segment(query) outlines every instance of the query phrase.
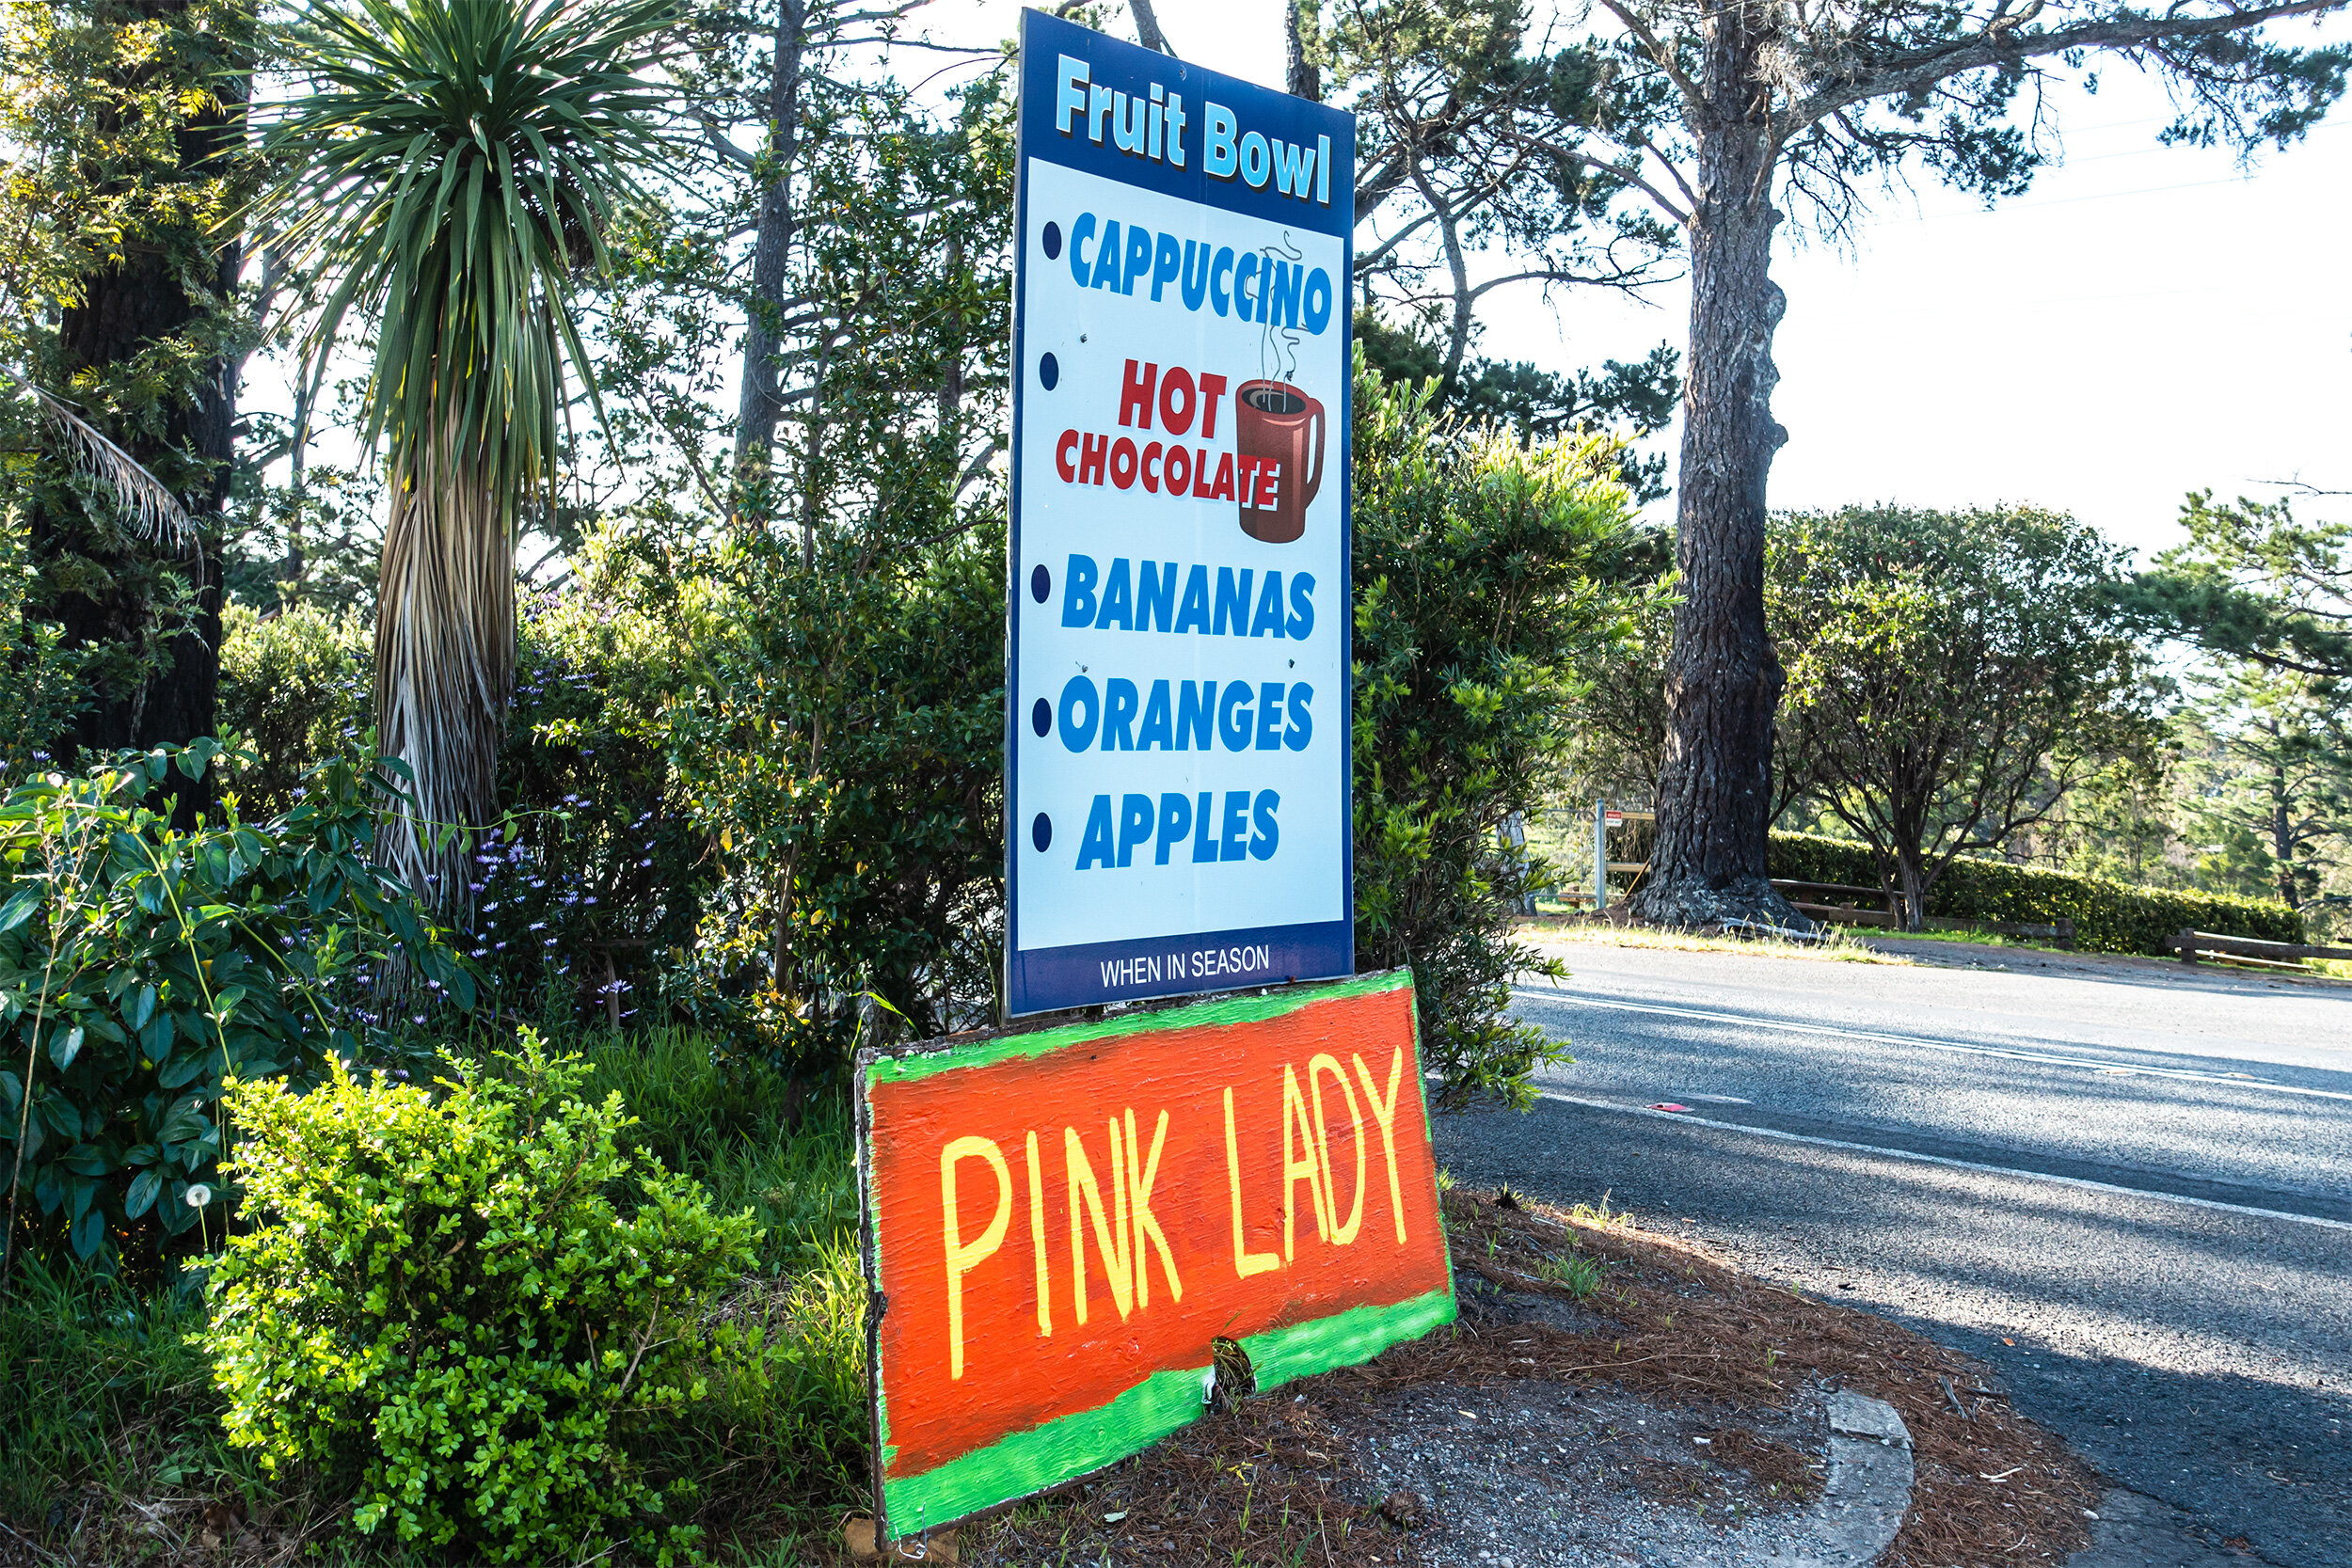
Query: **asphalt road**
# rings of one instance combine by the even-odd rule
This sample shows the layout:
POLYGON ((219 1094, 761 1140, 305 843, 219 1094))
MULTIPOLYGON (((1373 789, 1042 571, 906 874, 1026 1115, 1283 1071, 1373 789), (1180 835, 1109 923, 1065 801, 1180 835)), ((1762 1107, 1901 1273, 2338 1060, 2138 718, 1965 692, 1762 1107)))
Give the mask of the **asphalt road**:
POLYGON ((2352 988, 2307 987, 2164 965, 1998 955, 2007 970, 1825 963, 1730 954, 1574 946, 1569 981, 1523 987, 1519 1014, 1569 1041, 1578 1061, 1545 1077, 1537 1109, 1438 1117, 1438 1158, 1466 1184, 1503 1181, 1555 1201, 1610 1199, 1653 1226, 1685 1227, 1770 1277, 1893 1316, 1999 1369, 2021 1410, 2064 1435, 2114 1481, 2183 1509, 2216 1541, 2242 1541, 2279 1568, 2352 1566, 2352 988))

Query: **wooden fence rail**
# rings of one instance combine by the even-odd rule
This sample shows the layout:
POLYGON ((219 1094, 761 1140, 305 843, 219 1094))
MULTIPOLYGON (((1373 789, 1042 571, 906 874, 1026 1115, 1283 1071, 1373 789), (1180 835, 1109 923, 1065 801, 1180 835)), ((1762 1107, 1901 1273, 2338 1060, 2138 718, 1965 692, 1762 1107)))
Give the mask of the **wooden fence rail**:
POLYGON ((2201 955, 2272 967, 2301 969, 2303 959, 2352 959, 2352 948, 2318 946, 2282 942, 2185 929, 2166 941, 2165 946, 2178 952, 2184 964, 2196 964, 2201 955))

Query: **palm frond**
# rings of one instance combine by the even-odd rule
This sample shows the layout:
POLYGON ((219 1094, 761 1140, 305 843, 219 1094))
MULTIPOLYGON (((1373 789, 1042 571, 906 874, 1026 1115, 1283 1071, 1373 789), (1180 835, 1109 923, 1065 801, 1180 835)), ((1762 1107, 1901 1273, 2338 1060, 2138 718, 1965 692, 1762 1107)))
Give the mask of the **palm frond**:
POLYGON ((659 60, 651 41, 676 18, 673 0, 298 0, 286 41, 293 64, 315 87, 274 112, 264 146, 286 158, 289 173, 262 198, 262 215, 282 224, 285 251, 333 281, 304 351, 324 356, 350 311, 378 316, 377 349, 365 404, 365 439, 414 451, 493 484, 511 530, 528 496, 551 497, 568 383, 579 386, 602 421, 600 393, 579 335, 570 281, 577 271, 607 266, 604 237, 621 205, 642 195, 634 171, 659 156, 658 115, 667 92, 642 73, 659 60))
POLYGON ((141 533, 175 545, 183 543, 193 533, 195 525, 177 496, 130 454, 57 397, 17 377, 0 374, 0 382, 26 394, 62 441, 73 466, 95 479, 111 493, 121 510, 141 533))

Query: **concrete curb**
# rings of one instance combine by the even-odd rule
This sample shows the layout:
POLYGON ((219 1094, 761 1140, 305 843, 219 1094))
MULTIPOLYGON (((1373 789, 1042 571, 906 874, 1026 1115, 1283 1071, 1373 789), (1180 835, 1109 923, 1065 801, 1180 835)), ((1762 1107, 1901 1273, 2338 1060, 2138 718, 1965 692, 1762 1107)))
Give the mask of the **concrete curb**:
POLYGON ((1896 1410, 1884 1402, 1846 1392, 1834 1392, 1825 1399, 1831 1432, 1828 1477, 1822 1493, 1797 1528, 1797 1540, 1763 1560, 1772 1568, 1869 1568, 1894 1539, 1908 1510, 1914 1483, 1912 1438, 1896 1410))

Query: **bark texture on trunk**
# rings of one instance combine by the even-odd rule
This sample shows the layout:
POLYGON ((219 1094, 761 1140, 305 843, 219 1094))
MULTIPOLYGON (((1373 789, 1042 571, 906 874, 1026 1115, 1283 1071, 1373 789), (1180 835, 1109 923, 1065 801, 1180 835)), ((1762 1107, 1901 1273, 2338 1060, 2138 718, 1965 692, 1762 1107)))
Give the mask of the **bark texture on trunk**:
POLYGON ((1172 56, 1176 53, 1170 46, 1160 25, 1151 0, 1129 0, 1130 12, 1137 30, 1138 40, 1146 49, 1172 56))
POLYGON ((1924 907, 1929 885, 1921 855, 1915 848, 1899 851, 1899 876, 1900 888, 1902 929, 1916 932, 1924 929, 1924 907))
MULTIPOLYGON (((200 384, 165 405, 158 427, 107 431, 144 467, 174 485, 197 529, 184 546, 138 539, 112 516, 73 517, 36 509, 27 522, 41 558, 79 557, 47 612, 63 626, 69 645, 130 649, 110 681, 102 667, 93 698, 73 724, 71 742, 98 752, 183 743, 215 731, 222 595, 221 512, 230 485, 236 369, 226 357, 211 362, 200 384), (157 644, 161 571, 178 573, 195 593, 195 614, 187 626, 157 644), (151 659, 151 672, 127 672, 151 659)), ((60 313, 58 370, 66 380, 94 372, 100 380, 158 343, 197 327, 230 298, 242 266, 241 245, 233 239, 211 251, 202 287, 192 294, 174 246, 187 236, 135 235, 122 262, 86 277, 82 300, 60 313)), ((238 143, 243 124, 245 86, 241 77, 208 84, 220 102, 185 121, 177 135, 179 170, 191 182, 215 178, 212 161, 238 143)), ((181 0, 145 0, 134 8, 146 19, 164 22, 183 8, 181 0)), ((182 784, 183 819, 189 818, 207 790, 182 784)))
POLYGON ((1678 476, 1677 558, 1684 601, 1677 610, 1666 673, 1667 734, 1661 768, 1657 842, 1646 884, 1633 899, 1637 914, 1667 925, 1692 926, 1740 919, 1808 927, 1766 879, 1774 715, 1785 679, 1764 616, 1763 574, 1767 472, 1786 434, 1771 416, 1770 396, 1778 376, 1769 350, 1786 301, 1769 271, 1772 233, 1781 216, 1772 204, 1774 162, 1756 71, 1764 15, 1748 8, 1717 10, 1707 28, 1702 82, 1708 101, 1690 111, 1697 145, 1698 197, 1690 222, 1692 311, 1678 476))
POLYGON ((799 93, 806 40, 806 0, 779 0, 779 17, 774 40, 770 88, 769 184, 762 195, 758 213, 739 394, 736 463, 739 475, 755 457, 771 447, 782 414, 779 356, 783 339, 778 327, 796 223, 790 175, 797 151, 799 93))
POLYGON ((1306 41, 1319 27, 1319 7, 1316 0, 1285 0, 1284 56, 1285 88, 1290 94, 1320 102, 1323 97, 1320 70, 1311 59, 1306 41))
POLYGON ((2299 907, 2293 858, 2297 837, 2291 819, 2289 787, 2283 768, 2274 768, 2271 784, 2274 800, 2271 826, 2278 885, 2281 902, 2292 910, 2299 907))
POLYGON ((373 696, 380 752, 409 768, 412 797, 383 839, 383 860, 436 910, 461 917, 470 912, 469 844, 451 829, 479 831, 497 817, 497 759, 515 679, 515 600, 512 542, 493 491, 479 476, 443 467, 433 451, 408 447, 396 456, 378 594, 373 696))

